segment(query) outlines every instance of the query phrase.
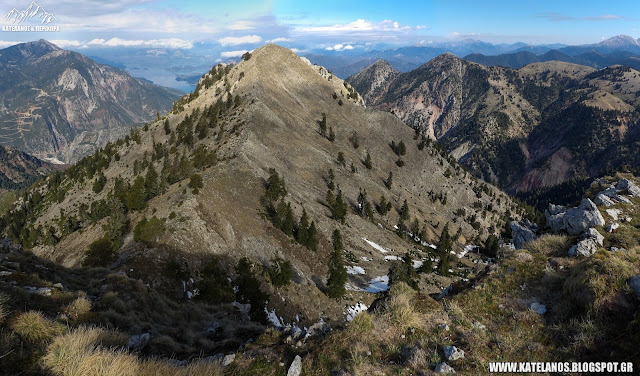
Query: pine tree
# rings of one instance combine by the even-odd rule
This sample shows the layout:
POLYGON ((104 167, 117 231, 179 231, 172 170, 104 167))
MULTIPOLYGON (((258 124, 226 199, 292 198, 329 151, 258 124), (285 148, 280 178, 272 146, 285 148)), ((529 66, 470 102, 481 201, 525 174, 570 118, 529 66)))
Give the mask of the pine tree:
POLYGON ((335 197, 332 190, 330 189, 329 189, 326 194, 326 198, 327 205, 330 209, 332 213, 332 215, 334 215, 335 207, 335 197))
POLYGON ((346 215, 347 211, 347 206, 343 199, 343 196, 341 191, 338 187, 338 194, 336 195, 334 212, 335 216, 335 219, 339 221, 344 224, 345 222, 346 215))
POLYGON ((357 200, 358 208, 360 212, 360 214, 363 218, 365 215, 365 204, 367 201, 367 197, 366 190, 364 190, 360 189, 359 194, 357 200))
POLYGON ((301 244, 309 248, 309 221, 307 213, 303 207, 303 211, 300 220, 298 224, 296 235, 297 235, 296 240, 301 244))
POLYGON ((282 222, 282 230, 285 234, 289 236, 293 236, 294 228, 294 222, 292 209, 290 204, 286 204, 286 208, 282 222))
POLYGON ((427 256, 425 260, 423 262, 418 271, 420 273, 432 273, 433 271, 433 265, 430 256, 427 256))
POLYGON ((351 139, 350 139, 354 148, 354 149, 358 149, 360 142, 359 144, 359 139, 358 135, 354 130, 354 132, 351 137, 351 139))
POLYGON ((390 171, 388 176, 386 180, 385 181, 385 186, 390 190, 392 186, 393 182, 393 175, 391 171, 390 171))
POLYGON ((408 204, 406 199, 405 199, 402 207, 400 213, 403 220, 408 220, 409 218, 409 209, 408 204))
POLYGON ((367 153, 364 163, 363 161, 364 166, 368 169, 372 169, 372 161, 371 156, 369 152, 367 152, 367 153))
POLYGON ((343 259, 343 247, 341 233, 336 229, 333 234, 333 247, 334 249, 330 257, 327 284, 327 295, 334 299, 339 299, 343 297, 346 291, 345 286, 348 277, 346 269, 343 259))
POLYGON ((405 155, 406 153, 406 147, 403 141, 399 141, 401 142, 398 145, 398 155, 405 155))
POLYGON ((378 209, 379 213, 384 216, 385 215, 386 215, 388 211, 387 208, 387 202, 385 197, 383 196, 382 195, 378 209))
POLYGON ((437 246, 438 253, 440 254, 441 259, 437 269, 439 274, 445 276, 449 276, 450 260, 450 253, 453 248, 453 240, 449 233, 449 224, 447 223, 444 227, 441 234, 440 239, 437 246))
POLYGON ((98 193, 102 191, 107 181, 106 177, 104 175, 101 170, 95 182, 94 183, 92 188, 95 193, 98 193))
POLYGON ((265 194, 266 198, 271 201, 276 201, 281 198, 285 197, 287 193, 285 186, 284 179, 280 179, 279 175, 274 168, 269 168, 269 177, 267 180, 267 188, 265 194))
POLYGON ((343 152, 339 152, 338 155, 337 160, 338 164, 345 168, 346 165, 346 161, 343 152))
POLYGON ((168 135, 172 132, 171 131, 170 125, 168 119, 165 119, 164 124, 164 130, 166 135, 168 135))
POLYGON ((318 236, 318 232, 316 227, 315 222, 312 221, 311 225, 309 226, 308 237, 309 237, 308 244, 308 248, 312 251, 316 252, 318 248, 318 242, 319 244, 318 236))
POLYGON ((327 125, 326 113, 322 113, 322 120, 319 122, 320 132, 322 136, 322 137, 326 137, 327 125))
POLYGON ((145 208, 147 204, 146 200, 145 183, 144 179, 139 175, 131 187, 128 193, 127 198, 127 209, 132 210, 139 211, 145 208))
POLYGON ((145 183, 144 183, 146 195, 146 200, 149 200, 159 194, 158 175, 153 166, 150 163, 145 179, 145 183))
POLYGON ((335 140, 335 133, 332 127, 329 127, 329 134, 328 139, 330 142, 334 142, 335 140))

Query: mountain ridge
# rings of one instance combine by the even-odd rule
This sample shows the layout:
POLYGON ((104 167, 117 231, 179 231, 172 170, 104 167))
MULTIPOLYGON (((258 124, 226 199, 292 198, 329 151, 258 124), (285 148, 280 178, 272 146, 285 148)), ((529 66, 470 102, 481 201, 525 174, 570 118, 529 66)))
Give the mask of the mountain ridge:
POLYGON ((372 68, 367 68, 360 73, 347 79, 359 90, 369 105, 392 112, 410 126, 441 141, 458 160, 487 181, 498 182, 512 192, 551 187, 574 178, 596 177, 626 165, 638 164, 637 158, 629 156, 636 142, 638 97, 634 88, 640 73, 632 68, 615 66, 597 71, 590 67, 555 61, 530 64, 518 70, 493 66, 488 67, 461 59, 450 54, 439 56, 416 70, 398 75, 394 80, 386 85, 387 92, 370 97, 368 82, 375 73, 372 68), (566 124, 572 124, 571 133, 582 127, 589 130, 589 136, 572 139, 566 131, 566 124), (551 132, 546 136, 535 129, 540 128, 551 132), (581 127, 575 122, 586 122, 581 127), (577 114, 583 117, 578 121, 577 114))

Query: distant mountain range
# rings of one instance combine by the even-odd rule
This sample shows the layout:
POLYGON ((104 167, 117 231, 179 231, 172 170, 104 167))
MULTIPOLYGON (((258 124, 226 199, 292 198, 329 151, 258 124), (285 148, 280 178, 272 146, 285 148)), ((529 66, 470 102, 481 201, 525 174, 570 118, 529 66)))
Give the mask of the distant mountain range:
POLYGON ((446 42, 379 51, 372 51, 361 54, 319 53, 304 55, 315 63, 324 66, 338 76, 343 78, 353 75, 379 59, 385 60, 395 69, 401 72, 407 72, 417 68, 435 57, 447 52, 484 65, 496 65, 514 68, 519 68, 530 63, 557 60, 590 66, 598 69, 604 67, 617 64, 640 68, 640 42, 630 36, 620 35, 598 43, 576 46, 569 46, 561 44, 533 45, 523 43, 505 44, 496 45, 489 43, 470 39, 457 42, 446 42))
POLYGON ((12 145, 40 158, 55 157, 64 162, 74 161, 112 140, 125 136, 132 126, 152 120, 158 112, 163 113, 170 109, 174 101, 180 97, 180 92, 155 85, 146 80, 136 79, 123 70, 100 64, 78 53, 64 50, 44 40, 12 46, 0 51, 0 121, 3 125, 0 129, 0 145, 12 145))
MULTIPOLYGON (((598 176, 625 166, 640 166, 640 92, 640 72, 632 68, 616 66, 598 70, 586 66, 556 61, 530 64, 518 70, 500 67, 488 67, 462 59, 447 52, 412 71, 404 73, 396 71, 389 63, 378 61, 347 80, 364 98, 367 105, 392 112, 410 126, 430 137, 440 140, 451 154, 478 176, 501 185, 513 192, 556 186, 571 179, 598 176)), ((520 60, 513 57, 514 64, 520 60)))

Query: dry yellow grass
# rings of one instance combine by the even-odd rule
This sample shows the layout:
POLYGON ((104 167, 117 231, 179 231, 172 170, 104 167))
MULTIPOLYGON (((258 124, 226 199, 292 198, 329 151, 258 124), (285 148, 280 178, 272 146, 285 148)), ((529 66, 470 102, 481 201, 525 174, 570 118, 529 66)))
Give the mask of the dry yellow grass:
POLYGON ((11 327, 20 337, 24 341, 34 345, 43 344, 47 342, 64 331, 64 326, 54 322, 44 317, 41 312, 34 311, 30 311, 21 314, 16 317, 11 324, 11 327))
POLYGON ((143 360, 132 354, 109 347, 117 344, 121 345, 124 339, 122 335, 97 328, 80 328, 61 336, 57 337, 48 348, 42 362, 45 368, 55 375, 64 376, 99 375, 110 376, 145 376, 182 375, 186 376, 211 375, 222 375, 221 366, 215 363, 194 362, 184 367, 177 366, 161 360, 155 359, 143 360))
POLYGON ((524 248, 534 254, 548 255, 565 256, 570 246, 570 240, 567 236, 561 235, 555 235, 547 234, 527 243, 524 248))
POLYGON ((612 309, 611 303, 617 302, 616 297, 628 287, 627 282, 631 276, 636 275, 640 272, 640 256, 635 249, 626 252, 612 252, 601 250, 588 259, 581 262, 575 266, 563 286, 563 293, 579 306, 588 309, 600 310, 605 308, 612 309))
POLYGON ((414 306, 411 301, 412 297, 415 295, 415 291, 405 283, 401 282, 393 285, 389 292, 389 299, 385 306, 385 316, 392 326, 401 331, 404 331, 410 328, 422 328, 425 324, 423 316, 415 310, 414 306))
POLYGON ((85 297, 82 296, 77 298, 71 303, 64 308, 63 312, 67 315, 69 319, 74 320, 81 318, 91 311, 91 302, 85 297))

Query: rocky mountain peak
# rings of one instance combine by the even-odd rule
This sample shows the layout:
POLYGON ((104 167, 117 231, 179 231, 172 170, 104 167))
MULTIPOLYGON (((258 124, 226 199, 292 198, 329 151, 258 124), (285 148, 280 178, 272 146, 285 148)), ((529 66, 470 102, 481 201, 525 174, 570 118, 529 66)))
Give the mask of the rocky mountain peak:
POLYGON ((597 46, 608 47, 615 47, 617 48, 629 46, 636 46, 634 47, 640 46, 640 44, 637 40, 630 36, 626 35, 618 35, 608 39, 601 42, 597 44, 597 46))

